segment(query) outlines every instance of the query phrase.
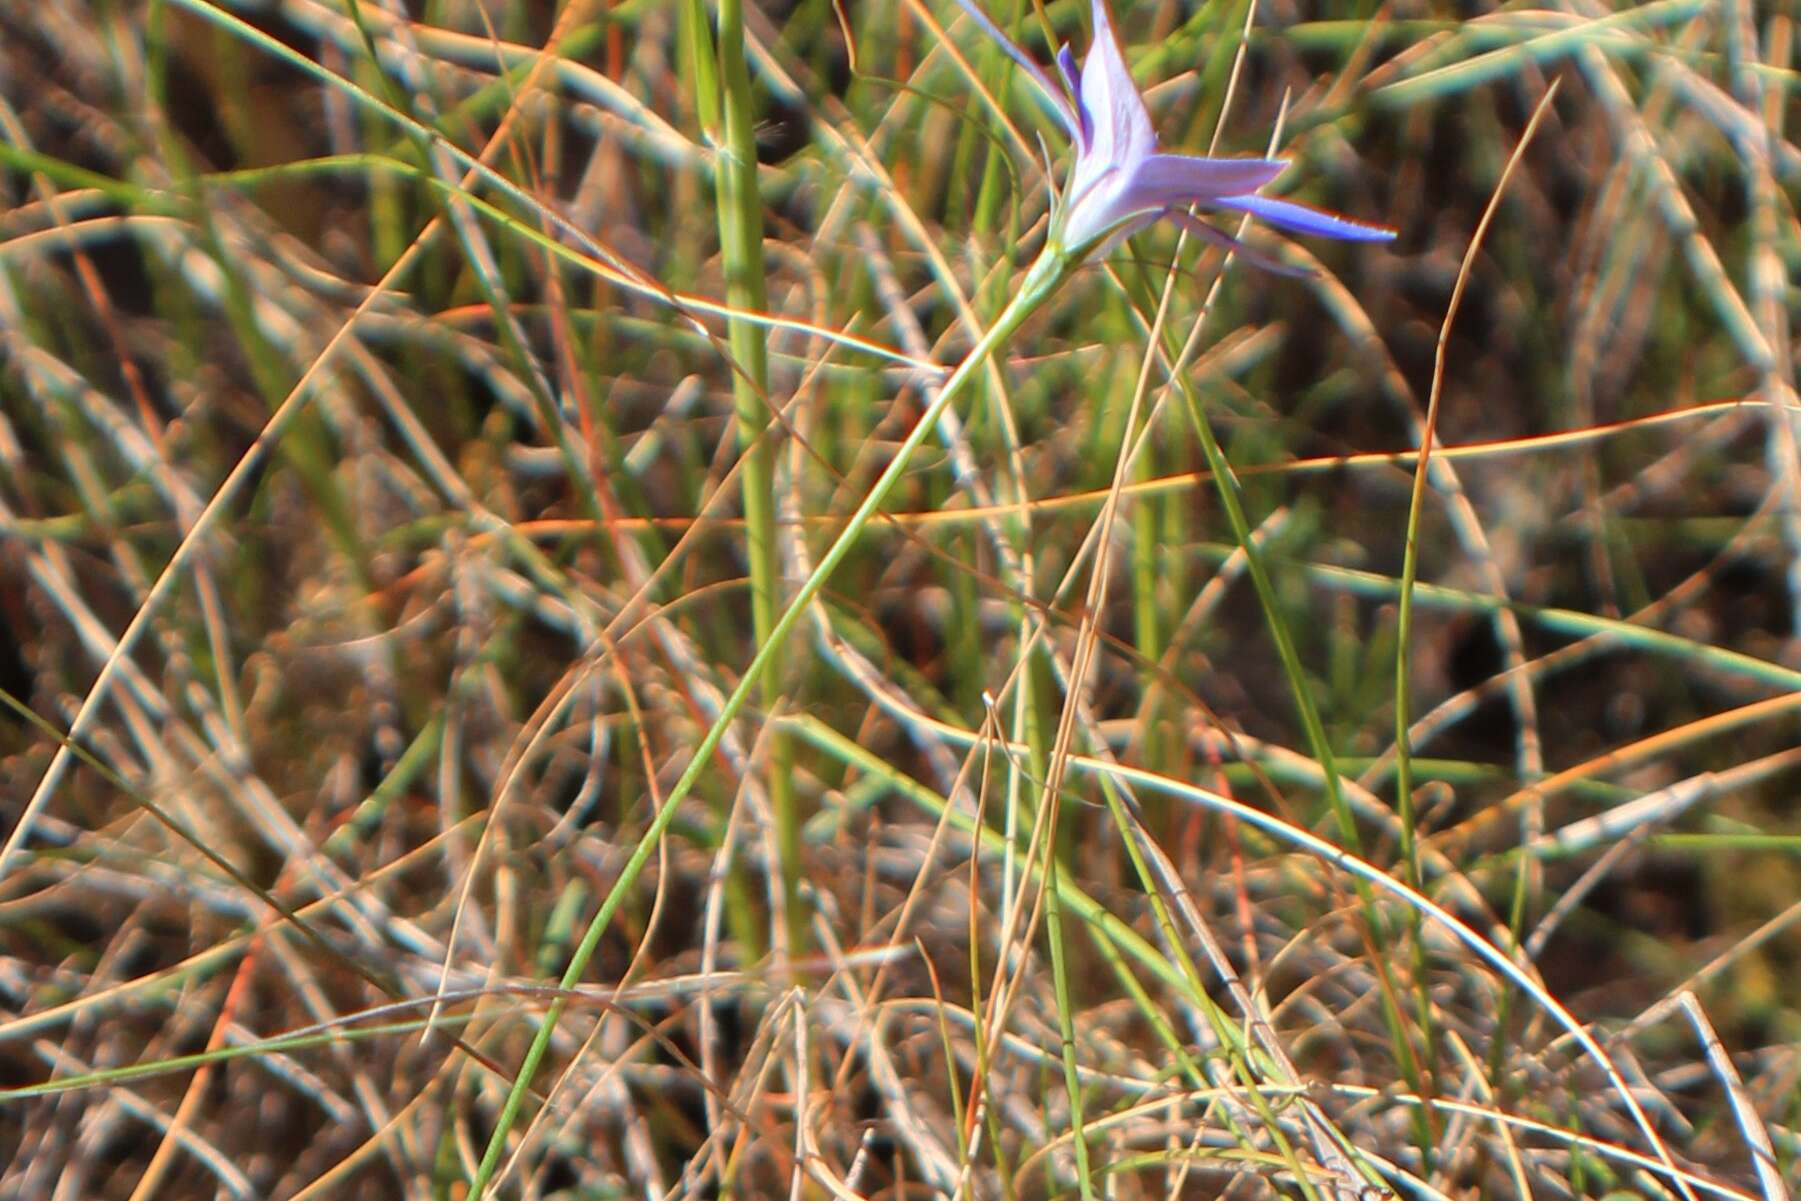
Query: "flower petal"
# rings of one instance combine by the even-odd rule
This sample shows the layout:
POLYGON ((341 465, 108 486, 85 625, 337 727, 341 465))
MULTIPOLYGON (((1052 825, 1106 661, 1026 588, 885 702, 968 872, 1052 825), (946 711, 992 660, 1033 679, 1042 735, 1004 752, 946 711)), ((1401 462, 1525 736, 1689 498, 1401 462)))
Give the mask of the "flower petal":
POLYGON ((1092 127, 1092 152, 1115 164, 1128 163, 1156 152, 1156 137, 1148 113, 1127 66, 1105 0, 1092 0, 1094 35, 1090 49, 1082 68, 1079 93, 1080 116, 1092 127))
POLYGON ((1131 207, 1166 207, 1174 204, 1209 203, 1223 197, 1247 194, 1275 179, 1287 166, 1287 160, 1244 158, 1223 159, 1159 153, 1147 156, 1131 167, 1131 180, 1125 191, 1130 197, 1131 207))
POLYGON ((1068 43, 1062 43, 1056 56, 1056 61, 1061 77, 1072 97, 1076 94, 1080 86, 1080 74, 1073 51, 1068 43))
POLYGON ((1257 267, 1275 274, 1299 278, 1310 278, 1316 273, 1310 268, 1285 264, 1273 259, 1239 239, 1181 209, 1172 209, 1167 215, 1181 227, 1193 234, 1209 241, 1257 267))
POLYGON ((1211 203, 1216 205, 1241 210, 1269 223, 1299 232, 1355 241, 1386 241, 1396 237, 1398 232, 1390 228, 1357 222, 1337 215, 1296 203, 1252 194, 1219 197, 1211 203))
POLYGON ((1070 99, 1057 89, 1041 67, 994 23, 973 0, 956 0, 959 5, 991 39, 995 41, 1030 76, 1069 132, 1072 139, 1079 142, 1083 137, 1082 124, 1070 99))
MULTIPOLYGON (((1065 42, 1060 48, 1056 59, 1059 71, 1071 97, 1078 96, 1080 87, 1079 74, 1074 55, 1069 45, 1065 42)), ((1081 135, 1077 143, 1079 151, 1086 152, 1092 140, 1093 130, 1086 113, 1078 103, 1076 110, 1081 127, 1081 135)))

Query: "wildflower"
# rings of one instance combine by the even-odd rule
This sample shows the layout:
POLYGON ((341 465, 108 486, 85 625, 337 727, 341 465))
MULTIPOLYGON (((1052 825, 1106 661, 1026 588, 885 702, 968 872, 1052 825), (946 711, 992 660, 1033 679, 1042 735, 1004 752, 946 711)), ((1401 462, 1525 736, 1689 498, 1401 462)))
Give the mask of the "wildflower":
POLYGON ((1281 269, 1222 231, 1190 215, 1190 205, 1246 212, 1274 225, 1304 233, 1357 241, 1384 241, 1396 236, 1392 229, 1357 222, 1290 201, 1257 195, 1257 189, 1275 179, 1288 164, 1284 159, 1218 159, 1161 152, 1144 103, 1126 65, 1105 0, 1092 0, 1094 34, 1090 51, 1079 72, 1071 49, 1064 44, 1056 58, 1061 88, 971 0, 958 0, 959 5, 1026 71, 1068 131, 1075 150, 1074 165, 1053 213, 1051 236, 1079 261, 1166 216, 1196 234, 1242 253, 1265 267, 1281 269))

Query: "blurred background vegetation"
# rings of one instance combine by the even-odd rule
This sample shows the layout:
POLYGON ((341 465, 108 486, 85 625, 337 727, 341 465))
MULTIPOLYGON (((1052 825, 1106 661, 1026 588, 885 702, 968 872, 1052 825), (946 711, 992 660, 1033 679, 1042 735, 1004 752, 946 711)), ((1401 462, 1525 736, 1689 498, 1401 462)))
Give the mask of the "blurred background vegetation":
MULTIPOLYGON (((1114 0, 1115 21, 1164 143, 1180 152, 1291 157, 1273 191, 1400 230, 1390 247, 1245 237, 1304 278, 1265 273, 1159 226, 1077 275, 1013 338, 910 466, 687 789, 677 783, 779 614, 954 366, 1004 307, 1040 244, 1063 137, 1022 76, 953 4, 936 0, 414 0, 0 1, 0 1011, 0 1197, 673 1196, 1785 1196, 1799 1184, 1801 479, 1791 333, 1801 152, 1789 137, 1797 30, 1786 5, 1667 0, 1636 6, 1114 0), (1416 520, 1409 506, 1430 407, 1437 435, 1416 520)), ((1087 3, 989 0, 988 11, 1048 64, 1047 30, 1086 53, 1087 3)))

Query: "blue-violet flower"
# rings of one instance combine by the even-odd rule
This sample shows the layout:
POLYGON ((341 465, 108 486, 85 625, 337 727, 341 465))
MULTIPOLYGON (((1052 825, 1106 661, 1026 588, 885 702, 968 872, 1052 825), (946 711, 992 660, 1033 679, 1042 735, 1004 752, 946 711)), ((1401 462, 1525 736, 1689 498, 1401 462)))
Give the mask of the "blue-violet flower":
POLYGON ((1290 201, 1257 195, 1256 189, 1272 181, 1288 164, 1284 159, 1210 158, 1161 152, 1145 105, 1128 70, 1105 0, 1092 0, 1094 34, 1090 50, 1079 71, 1070 48, 1064 44, 1056 58, 1061 88, 971 0, 957 2, 1027 73, 1068 131, 1075 150, 1074 163, 1053 215, 1052 237, 1079 260, 1167 216, 1197 235, 1234 249, 1263 266, 1281 270, 1222 231, 1189 215, 1189 205, 1242 211, 1285 229, 1347 240, 1380 241, 1394 238, 1393 229, 1361 223, 1290 201))

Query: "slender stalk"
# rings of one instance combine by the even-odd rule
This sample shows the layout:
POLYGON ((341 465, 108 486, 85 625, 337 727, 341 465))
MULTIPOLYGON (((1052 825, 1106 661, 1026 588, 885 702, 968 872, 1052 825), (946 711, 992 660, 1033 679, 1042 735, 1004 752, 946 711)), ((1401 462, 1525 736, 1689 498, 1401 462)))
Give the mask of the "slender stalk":
MULTIPOLYGON (((1070 1107, 1070 1130, 1075 1156, 1080 1195, 1084 1201, 1092 1201, 1094 1194, 1088 1142, 1084 1131, 1083 1106, 1068 967, 1066 962, 1057 848, 1053 845, 1047 845, 1045 860, 1047 938, 1052 966, 1065 1085, 1070 1107)), ((1048 796, 1045 803, 1055 805, 1062 803, 1057 796, 1048 796)))
MULTIPOLYGON (((728 304, 737 310, 759 314, 768 308, 762 245, 763 217, 757 174, 753 105, 745 55, 742 0, 720 0, 717 10, 717 37, 722 129, 716 196, 728 304)), ((744 320, 728 320, 729 344, 735 364, 733 387, 737 433, 743 459, 741 490, 751 590, 753 635, 760 645, 769 641, 781 598, 781 575, 776 555, 774 450, 769 437, 767 332, 744 320)), ((768 789, 775 828, 789 954, 801 954, 807 925, 800 911, 800 820, 792 785, 792 746, 786 731, 776 728, 768 736, 768 789)), ((766 709, 773 708, 781 693, 780 657, 776 657, 765 672, 760 699, 766 709)))
MULTIPOLYGON (((1559 81, 1554 79, 1532 116, 1508 160, 1466 250, 1439 333, 1432 378, 1408 508, 1398 606, 1394 702, 1396 735, 1394 772, 1402 856, 1408 884, 1417 891, 1423 887, 1413 794, 1410 730, 1411 633, 1415 584, 1417 580, 1419 532, 1445 376, 1449 337, 1478 252, 1512 174, 1557 93, 1559 81)), ((1417 985, 1418 1018, 1425 1037, 1428 1068, 1437 1060, 1437 1041, 1428 986, 1428 965, 1419 911, 1410 910, 1411 952, 1417 985)), ((1523 889, 1516 891, 1510 929, 1519 930, 1525 896, 1523 889)), ((1427 1163, 1431 1162, 1432 1147, 1424 1136, 1420 1144, 1427 1163)), ((1519 882, 1527 880, 1523 864, 1519 882)))
MULTIPOLYGON (((1055 290, 1075 265, 1059 245, 1051 244, 1028 271, 1011 303, 949 376, 807 579, 803 581, 694 751, 684 771, 645 830, 570 959, 560 985, 566 989, 579 983, 600 941, 667 828, 709 764, 724 735, 762 681, 794 626, 847 556, 920 447, 932 435, 941 417, 991 356, 1055 290)), ((493 1178, 524 1101, 567 1003, 561 996, 550 1005, 512 1084, 469 1191, 472 1201, 480 1201, 493 1178)))
MULTIPOLYGON (((1138 653, 1146 663, 1159 663, 1163 653, 1158 584, 1163 575, 1165 542, 1159 535, 1166 509, 1173 507, 1161 502, 1148 500, 1135 505, 1132 512, 1133 534, 1131 548, 1134 638, 1138 653)), ((1142 734, 1144 762, 1162 767, 1162 745, 1155 709, 1147 706, 1142 734)), ((1145 448, 1134 470, 1134 481, 1147 481, 1155 476, 1157 446, 1153 444, 1145 448)), ((1127 429, 1121 453, 1130 453, 1131 430, 1127 429)), ((1182 595, 1178 589, 1170 595, 1182 595)))

